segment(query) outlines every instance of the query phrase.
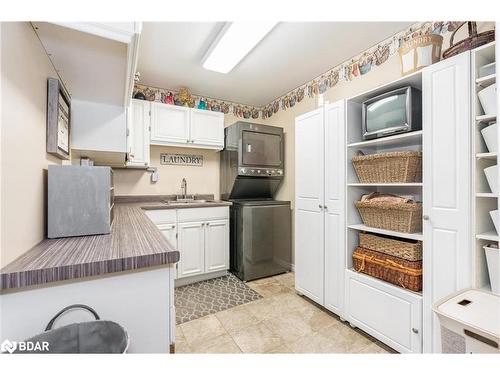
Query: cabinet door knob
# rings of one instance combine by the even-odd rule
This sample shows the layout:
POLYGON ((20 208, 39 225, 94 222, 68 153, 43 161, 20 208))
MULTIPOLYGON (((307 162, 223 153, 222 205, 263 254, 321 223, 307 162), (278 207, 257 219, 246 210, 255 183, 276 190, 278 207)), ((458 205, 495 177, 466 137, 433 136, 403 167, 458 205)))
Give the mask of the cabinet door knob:
POLYGON ((318 205, 319 208, 322 209, 323 209, 323 206, 322 205, 318 205))
POLYGON ((190 141, 191 140, 186 140, 186 143, 189 143, 190 141))
POLYGON ((325 205, 324 208, 326 210, 329 208, 325 205))
POLYGON ((431 218, 427 215, 423 215, 423 220, 429 221, 428 220, 431 218))
POLYGON ((412 328, 412 332, 416 334, 420 333, 419 332, 419 330, 415 328, 412 328))

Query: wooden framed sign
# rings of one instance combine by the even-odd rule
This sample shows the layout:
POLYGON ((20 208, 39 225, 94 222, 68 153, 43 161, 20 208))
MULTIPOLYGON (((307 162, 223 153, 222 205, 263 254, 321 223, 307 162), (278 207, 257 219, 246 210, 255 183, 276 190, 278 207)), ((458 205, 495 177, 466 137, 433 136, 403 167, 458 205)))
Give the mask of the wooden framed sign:
POLYGON ((199 166, 199 167, 203 166, 203 155, 180 154, 168 153, 160 153, 160 165, 170 165, 193 166, 199 166))
POLYGON ((69 159, 70 153, 70 132, 71 124, 70 120, 71 104, 69 96, 64 90, 58 79, 54 78, 48 78, 47 83, 47 108, 46 151, 62 159, 69 159))

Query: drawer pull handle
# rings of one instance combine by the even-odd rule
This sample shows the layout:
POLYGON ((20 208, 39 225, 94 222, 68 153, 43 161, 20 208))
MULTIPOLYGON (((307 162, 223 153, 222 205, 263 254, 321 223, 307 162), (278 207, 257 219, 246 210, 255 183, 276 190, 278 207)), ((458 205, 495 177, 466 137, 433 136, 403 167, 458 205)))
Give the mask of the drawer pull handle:
POLYGON ((474 332, 464 329, 464 333, 465 335, 477 340, 481 342, 494 348, 498 348, 499 347, 498 343, 492 340, 482 336, 474 332))

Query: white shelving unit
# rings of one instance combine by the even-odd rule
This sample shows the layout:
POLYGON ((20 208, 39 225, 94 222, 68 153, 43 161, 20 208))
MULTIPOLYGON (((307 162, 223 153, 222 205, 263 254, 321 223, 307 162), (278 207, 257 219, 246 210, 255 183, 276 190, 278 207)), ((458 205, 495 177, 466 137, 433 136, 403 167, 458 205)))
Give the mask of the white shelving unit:
POLYGON ((422 348, 422 294, 412 292, 401 287, 353 270, 352 254, 359 244, 359 232, 366 232, 397 237, 402 239, 423 241, 423 233, 403 233, 365 226, 355 205, 362 195, 376 191, 404 195, 413 195, 417 201, 422 201, 423 189, 423 182, 405 183, 360 183, 351 162, 352 158, 360 151, 367 154, 396 151, 422 151, 423 130, 365 141, 362 139, 361 126, 361 103, 365 100, 381 93, 407 86, 422 88, 422 76, 421 71, 346 100, 346 211, 346 252, 345 256, 346 264, 346 319, 353 325, 361 328, 401 352, 420 352, 422 348), (392 329, 385 326, 383 322, 375 320, 374 316, 385 315, 397 328, 392 329), (358 306, 356 302, 360 298, 366 298, 372 312, 365 315, 362 306, 358 306), (394 315, 393 311, 400 311, 399 315, 394 315), (409 315, 404 316, 403 310, 409 315))
POLYGON ((497 165, 498 157, 497 152, 491 152, 487 148, 483 138, 481 132, 489 123, 496 120, 497 115, 488 115, 484 113, 477 95, 478 91, 496 82, 496 73, 483 77, 479 77, 479 68, 495 61, 495 41, 471 51, 472 55, 472 81, 470 86, 474 88, 472 95, 472 117, 473 121, 472 138, 472 184, 474 197, 472 197, 473 223, 472 249, 474 253, 472 257, 473 261, 473 285, 478 288, 490 291, 490 285, 485 255, 483 246, 490 243, 499 244, 500 238, 494 227, 489 212, 499 208, 499 196, 492 193, 485 176, 484 169, 493 165, 497 165))

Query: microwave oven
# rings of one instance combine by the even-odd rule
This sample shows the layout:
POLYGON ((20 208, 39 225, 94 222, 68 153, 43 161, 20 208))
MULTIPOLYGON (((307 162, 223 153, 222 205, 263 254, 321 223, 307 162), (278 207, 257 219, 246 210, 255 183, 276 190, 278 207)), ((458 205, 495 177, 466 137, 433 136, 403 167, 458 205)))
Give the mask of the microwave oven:
POLYGON ((366 140, 383 137, 422 129, 422 98, 420 90, 410 86, 406 86, 374 97, 367 100, 362 103, 362 138, 366 140))

